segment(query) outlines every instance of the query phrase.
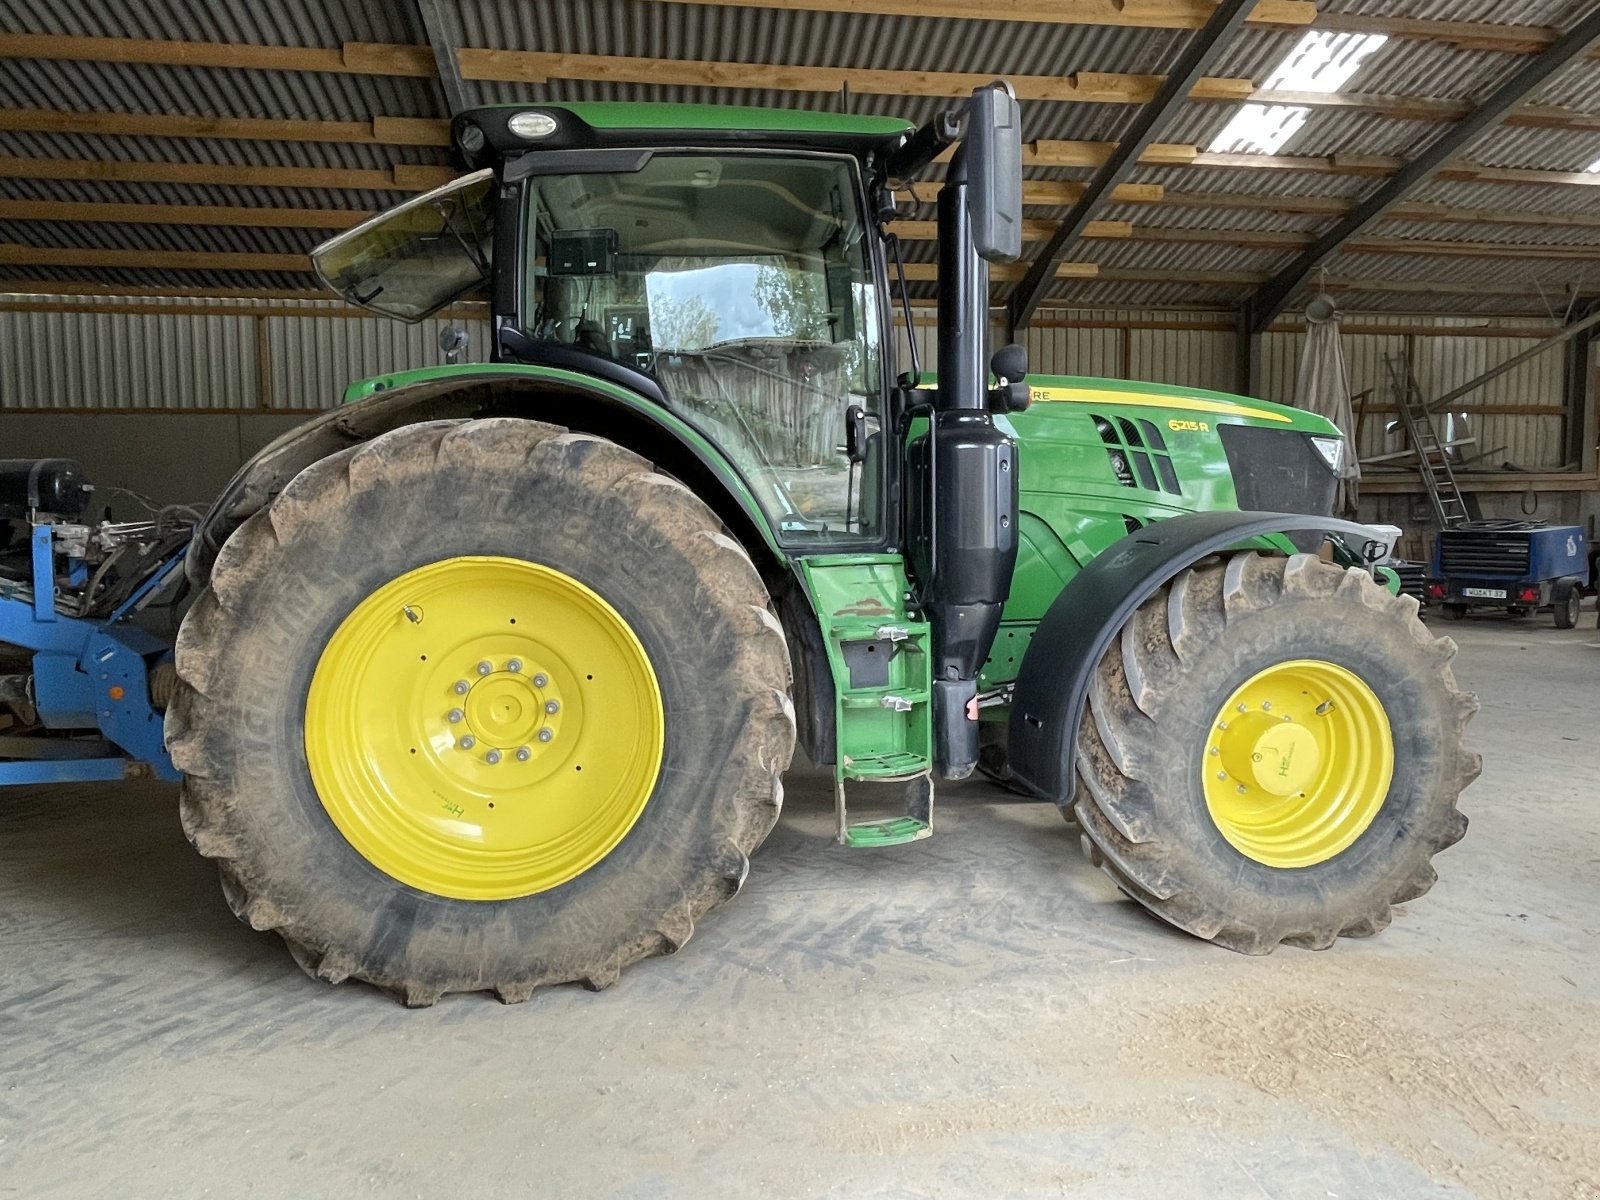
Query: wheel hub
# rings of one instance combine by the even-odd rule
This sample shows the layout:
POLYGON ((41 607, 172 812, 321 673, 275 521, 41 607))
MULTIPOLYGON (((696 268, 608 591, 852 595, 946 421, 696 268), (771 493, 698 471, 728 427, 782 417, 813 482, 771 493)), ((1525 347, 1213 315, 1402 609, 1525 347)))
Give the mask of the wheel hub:
POLYGON ((306 758, 320 801, 347 841, 376 868, 420 890, 461 899, 492 900, 534 894, 573 879, 613 850, 640 816, 661 769, 665 721, 657 678, 640 641, 617 610, 578 580, 542 565, 511 559, 473 556, 449 559, 404 573, 360 602, 330 638, 313 676, 306 707, 306 758))
POLYGON ((1368 828, 1384 804, 1392 778, 1394 758, 1392 732, 1383 705, 1365 682, 1347 668, 1322 660, 1290 660, 1261 671, 1236 689, 1219 711, 1208 734, 1202 767, 1203 791, 1212 820, 1225 839, 1245 856, 1270 867, 1308 867, 1343 852, 1368 828))

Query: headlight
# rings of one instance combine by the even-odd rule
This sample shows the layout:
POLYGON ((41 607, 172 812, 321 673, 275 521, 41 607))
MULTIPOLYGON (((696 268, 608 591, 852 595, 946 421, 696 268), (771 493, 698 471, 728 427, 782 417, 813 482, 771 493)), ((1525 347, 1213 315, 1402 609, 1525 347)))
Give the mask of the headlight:
POLYGON ((1310 441, 1333 473, 1337 474, 1341 472, 1344 449, 1344 442, 1342 438, 1334 437, 1311 437, 1310 441))
POLYGON ((514 114, 507 120, 507 127, 513 134, 526 139, 536 139, 546 137, 555 132, 557 128, 557 121, 547 113, 529 111, 514 114))

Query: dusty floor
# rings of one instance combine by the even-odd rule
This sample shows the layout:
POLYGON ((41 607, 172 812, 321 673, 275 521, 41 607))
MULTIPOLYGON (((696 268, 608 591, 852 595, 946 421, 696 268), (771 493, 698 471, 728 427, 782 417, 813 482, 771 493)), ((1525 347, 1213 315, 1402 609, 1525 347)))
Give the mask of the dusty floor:
POLYGON ((636 968, 608 993, 557 989, 516 1008, 466 996, 414 1013, 361 986, 328 987, 304 978, 276 941, 238 925, 224 907, 210 869, 184 843, 168 788, 132 787, 0 793, 0 1197, 656 1196, 993 1197, 1474 1197, 1533 1200, 1600 1196, 1600 733, 1595 726, 1600 644, 1591 609, 1577 631, 1489 620, 1446 627, 1462 646, 1457 672, 1484 700, 1472 731, 1486 769, 1463 803, 1473 823, 1466 840, 1439 860, 1443 881, 1378 939, 1248 960, 1189 940, 1146 918, 1085 863, 1059 815, 977 783, 944 791, 934 840, 891 852, 847 852, 830 844, 825 780, 796 772, 782 825, 758 856, 745 894, 706 921, 683 953, 636 968))

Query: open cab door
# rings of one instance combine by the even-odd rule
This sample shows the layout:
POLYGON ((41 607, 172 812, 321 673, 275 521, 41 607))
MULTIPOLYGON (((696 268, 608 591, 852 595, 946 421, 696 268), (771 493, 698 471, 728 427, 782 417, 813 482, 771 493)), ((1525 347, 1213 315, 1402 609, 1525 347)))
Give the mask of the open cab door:
POLYGON ((351 303, 408 323, 416 323, 489 280, 491 270, 493 170, 485 169, 458 179, 378 215, 314 248, 310 256, 322 283, 351 303))

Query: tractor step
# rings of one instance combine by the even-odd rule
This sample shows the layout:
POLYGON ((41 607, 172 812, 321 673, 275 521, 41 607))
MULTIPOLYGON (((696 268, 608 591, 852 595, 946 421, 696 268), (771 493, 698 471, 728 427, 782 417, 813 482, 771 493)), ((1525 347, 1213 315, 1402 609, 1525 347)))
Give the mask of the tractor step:
POLYGON ((845 793, 845 777, 836 774, 835 787, 837 840, 842 845, 853 848, 875 848, 900 845, 927 838, 932 835, 932 808, 934 792, 931 770, 926 769, 911 777, 879 778, 874 782, 904 782, 906 786, 904 801, 905 813, 899 816, 873 819, 851 823, 848 818, 845 793))
POLYGON ((860 822, 847 827, 842 844, 852 848, 875 848, 901 845, 930 837, 933 831, 930 824, 907 816, 860 822))

